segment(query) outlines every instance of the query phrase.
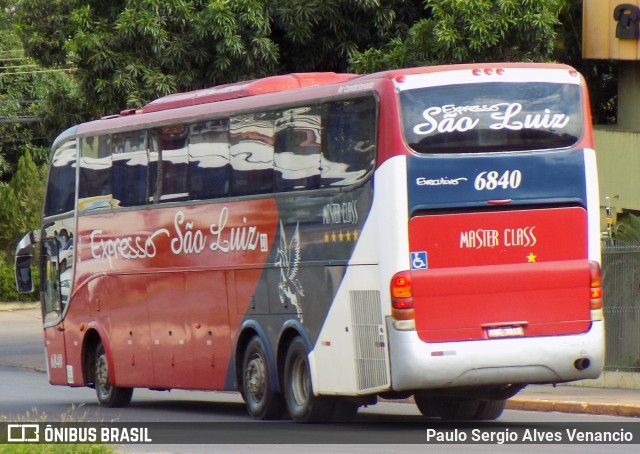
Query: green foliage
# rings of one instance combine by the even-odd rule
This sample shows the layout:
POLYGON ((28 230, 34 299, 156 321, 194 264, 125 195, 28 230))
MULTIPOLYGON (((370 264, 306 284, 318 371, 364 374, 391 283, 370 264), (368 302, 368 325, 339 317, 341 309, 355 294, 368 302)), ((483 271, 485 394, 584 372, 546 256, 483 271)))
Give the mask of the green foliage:
POLYGON ((351 60, 352 67, 358 72, 369 72, 382 69, 434 64, 507 61, 546 61, 551 58, 560 23, 557 17, 564 0, 425 0, 425 6, 430 14, 413 25, 406 38, 393 40, 381 48, 371 48, 361 52, 355 52, 351 60))
MULTIPOLYGON (((114 446, 105 444, 76 443, 72 444, 60 443, 38 444, 8 444, 4 445, 0 444, 0 454, 67 454, 71 453, 78 454, 114 454, 118 452, 114 446)), ((0 416, 0 422, 5 423, 28 423, 32 422, 39 423, 44 423, 50 420, 48 415, 36 409, 22 415, 10 417, 0 416)), ((77 422, 82 423, 87 422, 88 412, 78 415, 76 411, 78 407, 72 406, 70 410, 55 417, 57 422, 64 423, 71 423, 70 426, 77 422)))
POLYGON ((66 69, 47 70, 39 66, 31 59, 25 56, 20 37, 14 26, 16 15, 16 1, 0 0, 0 183, 7 183, 15 171, 18 159, 29 149, 32 157, 37 164, 44 164, 48 157, 48 148, 51 141, 62 130, 59 126, 68 116, 67 112, 75 112, 66 108, 57 110, 50 100, 57 87, 72 83, 66 69), (44 112, 55 112, 48 115, 57 119, 55 125, 39 120, 44 112))
MULTIPOLYGON (((310 71, 355 71, 361 73, 399 67, 466 62, 509 61, 562 61, 576 66, 591 82, 594 119, 598 122, 615 122, 615 65, 610 62, 583 62, 580 55, 582 0, 118 0, 110 1, 82 0, 19 0, 17 11, 18 29, 27 54, 43 66, 62 69, 75 68, 76 89, 55 84, 50 89, 61 89, 56 95, 45 97, 47 117, 42 123, 45 137, 85 118, 115 113, 126 108, 137 108, 162 95, 279 73, 310 71)), ((15 159, 5 161, 11 167, 15 159)))
POLYGON ((405 33, 412 22, 426 13, 418 0, 162 0, 123 0, 108 2, 85 0, 21 0, 18 14, 19 28, 27 53, 43 65, 60 67, 72 62, 79 71, 75 73, 92 115, 97 116, 117 112, 125 108, 137 108, 149 101, 166 94, 265 76, 280 72, 346 70, 348 56, 362 48, 381 45, 399 33, 405 33))
POLYGON ((113 454, 118 452, 112 447, 98 444, 94 445, 80 444, 14 444, 10 445, 0 446, 0 454, 68 454, 72 453, 77 454, 113 454))
POLYGON ((421 1, 411 0, 363 0, 355 1, 333 0, 279 0, 274 2, 273 25, 273 38, 281 50, 281 69, 285 72, 328 70, 343 72, 348 70, 348 59, 363 49, 381 47, 396 37, 405 36, 412 24, 419 19, 427 15, 421 1))
POLYGON ((27 150, 24 155, 19 159, 16 173, 8 184, 0 189, 0 223, 3 227, 0 231, 0 250, 11 262, 17 241, 27 232, 38 228, 41 218, 44 187, 44 172, 38 169, 27 150))
POLYGON ((582 0, 562 0, 559 18, 562 26, 558 28, 558 32, 553 56, 554 60, 569 64, 579 70, 585 78, 590 89, 591 110, 594 124, 615 124, 617 112, 617 93, 618 87, 617 72, 617 62, 606 60, 582 60, 582 0))
POLYGON ((265 76, 275 72, 279 56, 277 47, 269 37, 270 28, 268 0, 213 0, 209 1, 165 0, 123 0, 111 2, 99 2, 84 0, 62 1, 38 0, 23 0, 20 9, 20 27, 27 52, 43 64, 59 65, 72 61, 78 69, 76 75, 91 111, 95 115, 117 112, 122 109, 139 107, 150 100, 171 93, 243 79, 265 76), (51 27, 52 22, 60 27, 51 27))
POLYGON ((5 302, 25 302, 38 300, 39 296, 39 274, 36 267, 32 267, 32 277, 34 285, 34 292, 26 294, 19 294, 17 291, 15 273, 15 267, 13 263, 0 263, 0 301, 5 302))
POLYGON ((632 242, 640 242, 640 216, 637 216, 630 213, 628 216, 622 219, 616 224, 614 233, 614 237, 616 241, 632 242))

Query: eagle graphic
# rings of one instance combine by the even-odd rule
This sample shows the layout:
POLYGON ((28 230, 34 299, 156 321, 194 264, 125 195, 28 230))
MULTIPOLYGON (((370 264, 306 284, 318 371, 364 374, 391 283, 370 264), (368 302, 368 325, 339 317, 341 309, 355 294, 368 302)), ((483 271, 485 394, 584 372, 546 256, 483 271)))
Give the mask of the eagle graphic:
POLYGON ((278 290, 280 301, 285 307, 289 304, 295 307, 301 323, 303 320, 302 308, 300 302, 300 297, 304 296, 304 291, 297 277, 299 272, 299 267, 301 259, 300 254, 301 250, 299 228, 299 223, 297 224, 291 241, 287 242, 285 230, 282 221, 280 221, 280 245, 276 252, 275 265, 279 268, 280 274, 280 281, 278 285, 278 290))

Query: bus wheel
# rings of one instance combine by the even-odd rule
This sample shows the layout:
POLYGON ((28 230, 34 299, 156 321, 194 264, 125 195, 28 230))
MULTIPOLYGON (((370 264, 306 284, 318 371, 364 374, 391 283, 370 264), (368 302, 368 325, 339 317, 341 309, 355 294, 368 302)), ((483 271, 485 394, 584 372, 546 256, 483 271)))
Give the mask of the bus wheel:
POLYGON ((306 345, 300 337, 296 337, 290 345, 286 356, 284 372, 284 387, 287 409, 292 419, 297 422, 322 422, 327 421, 331 418, 334 408, 335 400, 329 397, 315 396, 312 389, 311 378, 306 345))
POLYGON ((440 417, 439 413, 436 411, 436 407, 435 398, 430 398, 418 395, 415 395, 414 398, 416 405, 423 416, 430 417, 440 417))
POLYGON ((109 368, 105 351, 103 344, 99 343, 96 349, 94 374, 95 380, 95 387, 98 401, 101 406, 110 407, 123 407, 128 405, 131 400, 133 392, 133 388, 112 386, 109 379, 109 368))
POLYGON ((341 399, 336 399, 334 406, 333 411, 331 418, 330 417, 331 422, 350 422, 356 417, 359 407, 356 403, 341 399))
POLYGON ((445 397, 427 397, 416 395, 414 397, 419 410, 424 416, 433 417, 438 416, 446 420, 469 420, 476 419, 476 414, 478 411, 480 401, 476 399, 445 397))
POLYGON ((242 374, 242 394, 246 404, 249 414, 256 419, 277 419, 283 416, 284 404, 282 395, 274 392, 270 382, 269 363, 263 343, 260 337, 256 336, 251 339, 246 348, 243 359, 242 374))
POLYGON ((506 399, 494 399, 490 400, 481 400, 479 403, 478 408, 473 418, 473 419, 478 420, 494 420, 501 416, 505 408, 506 404, 506 399))

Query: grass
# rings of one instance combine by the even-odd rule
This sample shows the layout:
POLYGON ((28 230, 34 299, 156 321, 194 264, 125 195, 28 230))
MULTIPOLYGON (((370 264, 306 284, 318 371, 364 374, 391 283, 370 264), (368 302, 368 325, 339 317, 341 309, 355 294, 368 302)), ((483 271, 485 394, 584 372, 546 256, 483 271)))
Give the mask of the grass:
POLYGON ((12 444, 10 445, 0 445, 0 453, 3 454, 114 454, 118 452, 112 447, 107 445, 93 444, 12 444))
MULTIPOLYGON (((103 454, 117 454, 118 452, 113 446, 106 444, 93 444, 41 443, 37 444, 27 443, 18 443, 4 444, 0 443, 0 454, 103 454)), ((46 423, 48 418, 46 414, 35 409, 22 416, 10 421, 4 416, 0 416, 0 422, 7 423, 46 423)), ((61 415, 56 422, 70 423, 77 422, 86 422, 86 413, 79 416, 72 416, 77 407, 72 406, 71 410, 67 413, 61 415)))

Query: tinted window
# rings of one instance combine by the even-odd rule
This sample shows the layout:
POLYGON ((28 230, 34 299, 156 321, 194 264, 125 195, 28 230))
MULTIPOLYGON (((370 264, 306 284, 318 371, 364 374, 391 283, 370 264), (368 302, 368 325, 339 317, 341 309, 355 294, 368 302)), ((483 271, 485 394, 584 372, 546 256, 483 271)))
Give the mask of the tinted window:
POLYGON ((81 148, 78 205, 78 211, 90 211, 103 208, 111 208, 113 199, 112 193, 111 150, 110 138, 107 134, 100 136, 85 137, 81 139, 81 148))
POLYGON ((404 91, 400 95, 405 139, 410 147, 420 153, 510 151, 568 147, 576 143, 582 134, 582 110, 579 87, 575 85, 552 83, 506 83, 472 84, 433 87, 404 91))
POLYGON ((112 139, 113 154, 112 159, 112 177, 113 197, 119 202, 119 206, 126 207, 146 204, 147 197, 147 180, 148 152, 146 131, 135 131, 121 134, 113 134, 112 139))
POLYGON ((275 176, 275 191, 281 191, 315 189, 320 187, 321 145, 321 110, 319 106, 290 109, 276 114, 275 123, 275 151, 274 160, 275 176))
POLYGON ((229 153, 228 130, 228 120, 214 120, 196 124, 190 126, 188 151, 189 155, 189 192, 191 200, 206 199, 226 196, 229 192, 230 174, 231 170, 229 153))
POLYGON ((74 209, 76 180, 76 141, 73 139, 62 144, 53 154, 49 172, 48 182, 44 212, 46 217, 72 211, 74 209))
POLYGON ((377 111, 375 99, 371 97, 367 97, 343 101, 327 103, 323 107, 322 161, 321 165, 322 179, 323 186, 345 186, 360 182, 373 168, 375 156, 377 131, 377 111))
POLYGON ((149 155, 149 165, 150 191, 154 202, 186 200, 188 196, 188 154, 187 127, 183 125, 172 125, 154 130, 152 135, 151 148, 149 155))
POLYGON ((273 192, 273 166, 274 144, 273 115, 269 113, 254 113, 231 118, 229 139, 230 145, 230 160, 232 168, 232 178, 231 191, 232 195, 244 195, 266 193, 273 192))

